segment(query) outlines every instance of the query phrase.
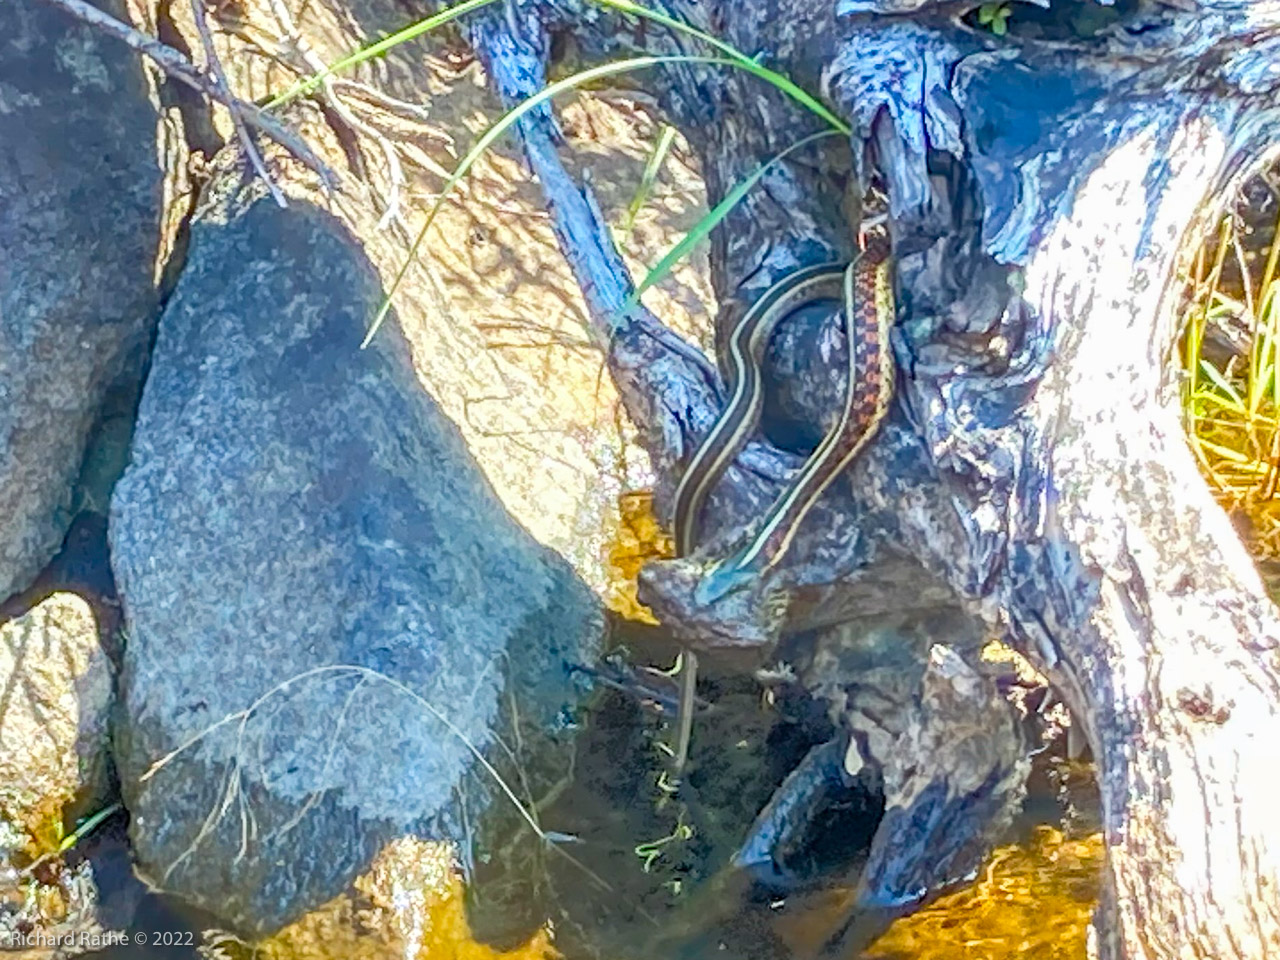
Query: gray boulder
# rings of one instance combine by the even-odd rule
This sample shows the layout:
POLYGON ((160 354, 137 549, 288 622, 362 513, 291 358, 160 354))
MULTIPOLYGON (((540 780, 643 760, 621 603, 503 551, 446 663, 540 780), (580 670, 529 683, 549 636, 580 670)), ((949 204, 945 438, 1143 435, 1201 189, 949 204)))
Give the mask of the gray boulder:
MULTIPOLYGON (((57 550, 71 522, 72 491, 97 412, 109 390, 138 376, 159 301, 153 280, 160 234, 161 174, 156 161, 156 118, 136 54, 40 3, 0 3, 0 601, 28 585, 57 550)), ((123 10, 119 0, 102 0, 98 6, 118 16, 123 10)))
MULTIPOLYGON (((569 771, 568 718, 581 695, 564 662, 594 657, 602 623, 594 598, 559 556, 541 546, 507 514, 450 421, 418 382, 393 315, 367 351, 358 346, 383 292, 358 243, 333 216, 302 200, 281 211, 255 186, 234 189, 223 180, 223 198, 209 205, 193 229, 189 261, 161 320, 128 468, 113 494, 110 538, 113 568, 126 613, 127 637, 116 750, 139 867, 150 880, 250 934, 268 933, 340 892, 390 840, 407 835, 458 841, 463 863, 510 866, 497 853, 525 823, 496 777, 517 785, 526 805, 569 771)), ((500 879, 533 919, 538 910, 523 883, 500 879)), ((501 898, 489 899, 507 931, 521 925, 501 898)), ((513 847, 537 849, 533 834, 513 847)))

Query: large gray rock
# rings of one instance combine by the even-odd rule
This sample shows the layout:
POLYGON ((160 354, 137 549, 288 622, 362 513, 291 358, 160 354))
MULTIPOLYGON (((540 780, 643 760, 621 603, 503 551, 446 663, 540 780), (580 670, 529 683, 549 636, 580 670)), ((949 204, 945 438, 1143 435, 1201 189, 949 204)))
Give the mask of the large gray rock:
POLYGON ((407 834, 461 840, 464 854, 483 860, 517 816, 473 751, 480 750, 534 798, 568 770, 565 713, 580 697, 564 663, 593 657, 601 626, 595 601, 566 563, 508 517, 450 421, 418 384, 393 318, 367 351, 357 345, 381 298, 379 282, 353 239, 334 217, 301 200, 282 212, 252 186, 211 205, 194 228, 187 267, 162 318, 136 428, 131 462, 112 500, 112 560, 128 628, 117 751, 138 863, 150 879, 248 932, 267 933, 339 892, 387 841, 407 834))
MULTIPOLYGON (((153 280, 160 234, 161 176, 156 159, 156 118, 136 56, 123 45, 74 22, 42 3, 0 2, 0 601, 26 586, 55 553, 71 521, 72 488, 81 465, 86 440, 102 400, 114 383, 139 372, 158 303, 153 280)), ((118 16, 123 5, 116 0, 103 0, 98 5, 118 16)))

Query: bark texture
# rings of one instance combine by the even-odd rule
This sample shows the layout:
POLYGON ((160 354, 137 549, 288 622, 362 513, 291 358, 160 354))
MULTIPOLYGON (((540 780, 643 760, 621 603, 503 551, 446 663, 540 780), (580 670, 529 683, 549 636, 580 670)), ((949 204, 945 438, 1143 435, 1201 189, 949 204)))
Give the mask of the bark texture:
MULTIPOLYGON (((822 92, 855 127, 851 157, 827 149, 777 166, 715 236, 713 260, 725 324, 767 284, 794 266, 847 250, 852 239, 838 201, 850 171, 883 177, 898 267, 898 401, 876 442, 811 515, 786 562, 751 595, 698 609, 690 592, 702 565, 733 541, 779 490, 801 454, 762 442, 749 448, 711 502, 708 543, 698 555, 651 569, 644 595, 666 622, 703 643, 771 647, 780 637, 880 613, 956 606, 997 630, 1051 677, 1083 721, 1098 764, 1110 877, 1096 924, 1102 958, 1263 958, 1280 945, 1280 847, 1271 802, 1280 754, 1280 623, 1245 552, 1200 478, 1181 433, 1173 368, 1175 275, 1188 238, 1223 191, 1264 158, 1276 135, 1280 6, 1273 2, 1137 3, 1101 13, 1082 3, 1019 21, 1006 39, 965 24, 966 4, 790 0, 685 2, 663 7, 822 92)), ((717 382, 710 368, 642 309, 620 312, 630 285, 588 193, 566 177, 554 152, 554 120, 544 111, 521 125, 528 158, 543 183, 561 240, 588 298, 620 389, 670 492, 682 462, 717 411, 717 382)), ((747 74, 682 65, 654 79, 660 105, 699 151, 713 197, 815 123, 747 74)), ((515 2, 478 22, 471 35, 505 97, 519 98, 540 87, 551 34, 570 30, 587 56, 681 50, 693 41, 651 24, 642 29, 586 2, 515 2)), ((823 419, 823 390, 790 398, 812 423, 823 419)))

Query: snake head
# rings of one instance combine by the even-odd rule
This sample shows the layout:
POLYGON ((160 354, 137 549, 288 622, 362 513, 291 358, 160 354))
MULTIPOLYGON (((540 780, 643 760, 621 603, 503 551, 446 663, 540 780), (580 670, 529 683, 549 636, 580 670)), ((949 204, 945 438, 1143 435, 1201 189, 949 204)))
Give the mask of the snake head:
MULTIPOLYGON (((701 651, 750 652, 748 670, 760 665, 755 661, 774 647, 787 620, 791 593, 770 578, 763 583, 756 579, 720 595, 711 603, 700 602, 700 585, 714 569, 705 559, 686 559, 649 562, 641 571, 638 584, 640 599, 673 635, 701 651)), ((715 588, 721 578, 713 576, 710 584, 715 588)))
POLYGON ((757 573, 749 567, 730 559, 713 565, 698 582, 694 591, 695 602, 702 606, 708 606, 728 595, 749 586, 756 580, 757 573))

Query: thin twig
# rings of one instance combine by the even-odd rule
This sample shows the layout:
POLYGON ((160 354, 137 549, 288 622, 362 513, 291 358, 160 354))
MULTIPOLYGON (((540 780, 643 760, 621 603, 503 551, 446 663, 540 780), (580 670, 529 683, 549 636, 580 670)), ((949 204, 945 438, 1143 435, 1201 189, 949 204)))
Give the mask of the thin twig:
POLYGON ((84 0, 44 0, 83 22, 119 40, 150 59, 168 76, 215 100, 240 117, 245 124, 260 131, 283 147, 322 178, 326 186, 331 189, 337 184, 337 176, 314 152, 299 135, 252 104, 239 99, 223 88, 176 50, 99 10, 84 0))
POLYGON ((389 193, 382 198, 384 211, 376 227, 380 231, 399 218, 401 190, 406 181, 395 147, 377 130, 359 119, 336 92, 326 64, 312 49, 300 32, 286 4, 280 0, 269 0, 269 5, 282 35, 283 44, 319 79, 321 100, 352 130, 373 140, 381 146, 388 167, 389 193))
MULTIPOLYGON (((280 208, 287 208, 287 201, 271 177, 244 120, 236 109, 228 108, 235 132, 254 170, 266 185, 272 197, 280 208)), ((217 53, 205 14, 204 0, 190 0, 192 15, 202 42, 209 71, 218 87, 230 96, 231 89, 217 53)))
MULTIPOLYGON (((396 98, 366 83, 341 77, 331 77, 328 82, 336 90, 348 91, 403 119, 420 124, 429 124, 431 120, 430 112, 426 107, 396 98)), ((431 128, 429 133, 452 148, 455 143, 454 138, 444 131, 431 128)))

